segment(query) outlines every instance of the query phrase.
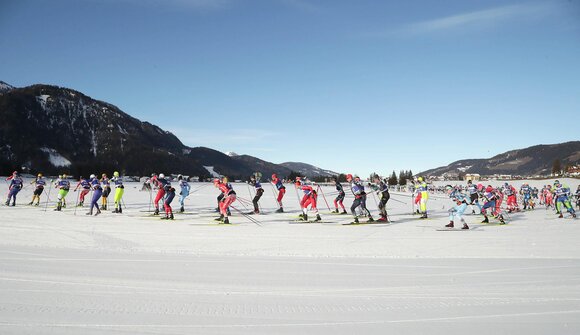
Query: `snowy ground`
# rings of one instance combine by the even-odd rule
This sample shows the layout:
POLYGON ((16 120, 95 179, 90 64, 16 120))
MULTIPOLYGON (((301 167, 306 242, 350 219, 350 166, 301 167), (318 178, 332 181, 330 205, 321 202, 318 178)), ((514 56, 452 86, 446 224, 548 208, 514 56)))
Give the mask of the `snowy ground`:
MULTIPOLYGON (((217 190, 206 185, 186 200, 187 215, 176 214, 176 220, 169 222, 149 216, 149 192, 139 192, 140 184, 129 184, 126 190, 124 215, 105 213, 97 218, 84 215, 86 209, 73 208, 76 194, 71 192, 68 197, 69 208, 58 214, 50 203, 47 210, 26 206, 33 190, 22 190, 16 207, 0 207, 0 334, 387 334, 580 334, 580 257, 578 221, 556 218, 552 210, 541 209, 512 215, 507 226, 483 226, 479 215, 466 216, 471 231, 436 231, 447 223, 446 211, 451 201, 433 196, 430 201, 431 218, 423 221, 412 215, 409 195, 393 194, 389 206, 392 224, 343 226, 351 217, 329 215, 322 197, 318 200, 325 223, 293 224, 299 209, 296 194, 290 186, 285 198, 286 214, 273 214, 275 203, 268 185, 262 201, 264 215, 256 216, 260 226, 235 213, 230 226, 218 225, 212 220, 217 190)), ((235 184, 240 198, 250 199, 250 191, 246 184, 235 184)), ((373 197, 368 198, 369 207, 377 214, 373 197)), ((329 202, 333 188, 323 188, 329 202)), ((574 190, 579 181, 566 180, 574 190)), ((0 186, 0 194, 6 194, 6 184, 0 186)), ((245 211, 239 201, 234 206, 245 211)), ((205 184, 192 184, 193 190, 205 184)))

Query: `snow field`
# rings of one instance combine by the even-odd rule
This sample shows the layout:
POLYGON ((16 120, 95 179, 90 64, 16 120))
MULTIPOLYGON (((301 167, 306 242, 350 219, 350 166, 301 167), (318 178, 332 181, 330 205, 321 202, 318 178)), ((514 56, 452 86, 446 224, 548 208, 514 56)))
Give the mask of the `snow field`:
MULTIPOLYGON (((186 214, 175 214, 176 221, 165 221, 149 215, 149 192, 139 192, 141 184, 128 182, 124 199, 126 207, 122 216, 108 212, 96 217, 85 216, 86 208, 74 210, 75 192, 68 193, 68 209, 55 213, 51 203, 47 209, 27 206, 32 194, 32 186, 20 192, 16 207, 0 207, 0 334, 314 334, 393 333, 418 334, 515 334, 577 334, 580 330, 580 267, 578 241, 580 226, 572 219, 557 219, 552 210, 539 209, 513 214, 507 226, 483 226, 479 215, 467 215, 466 220, 474 230, 443 232, 435 230, 449 222, 446 213, 452 202, 435 194, 429 202, 430 220, 421 220, 411 214, 410 195, 393 192, 388 208, 393 224, 342 226, 352 217, 329 214, 321 194, 317 203, 325 223, 297 224, 293 222, 299 211, 296 193, 290 184, 284 200, 286 214, 274 214, 275 200, 268 184, 261 202, 264 215, 254 216, 262 226, 255 225, 234 210, 230 226, 214 224, 217 190, 211 185, 192 183, 192 191, 202 186, 186 200, 186 214)), ((249 200, 253 191, 244 184, 233 184, 239 197, 249 200)), ((332 207, 333 188, 323 187, 327 200, 332 207)), ((370 194, 367 203, 376 219, 377 211, 373 198, 370 194)), ((0 187, 0 194, 6 195, 7 187, 6 183, 0 187)), ((241 202, 237 200, 233 205, 245 212, 241 202)), ((345 204, 349 208, 352 198, 346 197, 345 204)), ((578 183, 566 181, 574 190, 578 183)), ((177 199, 172 203, 174 210, 179 208, 177 199)))

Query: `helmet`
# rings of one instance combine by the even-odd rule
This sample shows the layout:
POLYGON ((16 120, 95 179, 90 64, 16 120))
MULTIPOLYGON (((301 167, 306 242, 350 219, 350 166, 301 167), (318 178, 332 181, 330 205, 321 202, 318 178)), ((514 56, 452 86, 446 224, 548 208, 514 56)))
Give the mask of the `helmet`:
POLYGON ((182 180, 183 178, 183 177, 180 173, 177 177, 178 180, 182 180))
POLYGON ((423 182, 423 178, 422 177, 418 177, 417 179, 419 182, 423 182))
POLYGON ((277 179, 277 174, 273 173, 275 174, 272 174, 271 178, 273 179, 277 179))
POLYGON ((163 178, 166 176, 162 173, 160 173, 159 176, 159 178, 163 178))
POLYGON ((95 174, 91 174, 90 177, 90 179, 92 179, 96 178, 95 174))
POLYGON ((213 181, 214 185, 216 185, 220 183, 220 180, 217 178, 216 177, 213 181))
POLYGON ((118 171, 114 171, 113 176, 115 177, 119 177, 119 172, 118 171))
POLYGON ((38 173, 37 177, 43 177, 42 173, 38 173))
POLYGON ((353 178, 352 174, 347 174, 346 176, 346 180, 352 180, 353 178))
POLYGON ((492 186, 488 185, 485 190, 487 192, 492 192, 493 190, 492 186))

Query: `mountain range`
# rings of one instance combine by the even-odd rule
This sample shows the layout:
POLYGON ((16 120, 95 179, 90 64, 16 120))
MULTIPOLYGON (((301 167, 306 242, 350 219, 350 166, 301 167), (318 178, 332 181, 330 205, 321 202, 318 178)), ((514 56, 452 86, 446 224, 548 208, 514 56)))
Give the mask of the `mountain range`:
MULTIPOLYGON (((17 88, 0 81, 0 173, 5 175, 20 169, 34 173, 41 172, 48 174, 68 173, 76 176, 118 170, 126 175, 148 175, 153 172, 178 173, 206 178, 211 176, 210 170, 235 178, 245 179, 256 170, 266 176, 276 173, 285 178, 293 170, 287 166, 272 163, 247 155, 228 155, 206 147, 190 147, 183 144, 175 135, 148 122, 141 121, 125 113, 112 104, 93 99, 80 92, 62 87, 39 84, 21 88, 17 88)), ((313 176, 320 175, 321 169, 312 166, 313 176)), ((306 168, 302 173, 312 176, 306 168)))
POLYGON ((487 159, 470 159, 460 160, 444 166, 422 172, 418 175, 431 176, 442 176, 447 174, 476 173, 482 175, 493 175, 497 174, 526 176, 549 175, 552 171, 553 164, 555 160, 559 160, 563 169, 567 165, 577 165, 580 161, 580 141, 572 141, 558 144, 538 145, 523 149, 513 150, 503 153, 487 159))

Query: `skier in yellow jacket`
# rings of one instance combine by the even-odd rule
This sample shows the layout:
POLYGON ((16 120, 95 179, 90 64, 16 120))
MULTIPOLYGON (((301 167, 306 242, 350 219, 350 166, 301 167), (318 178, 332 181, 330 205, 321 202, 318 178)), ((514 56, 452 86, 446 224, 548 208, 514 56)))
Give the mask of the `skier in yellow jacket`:
POLYGON ((417 177, 418 185, 417 192, 421 194, 420 205, 420 213, 423 215, 419 218, 423 219, 427 218, 427 202, 429 197, 428 192, 428 188, 427 184, 422 177, 417 177))

